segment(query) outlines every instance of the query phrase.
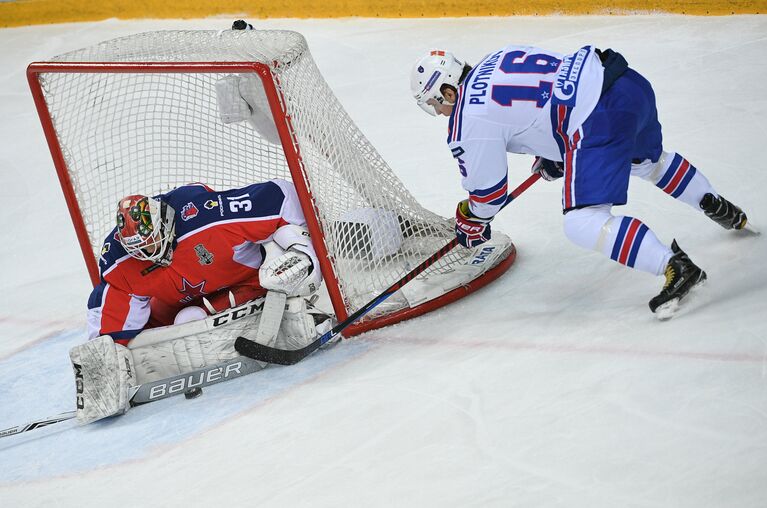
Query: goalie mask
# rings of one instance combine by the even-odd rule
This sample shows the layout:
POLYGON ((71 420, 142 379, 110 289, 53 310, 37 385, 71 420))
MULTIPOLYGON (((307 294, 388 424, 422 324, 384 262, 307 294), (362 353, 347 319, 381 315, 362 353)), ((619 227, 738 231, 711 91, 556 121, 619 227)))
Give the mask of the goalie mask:
POLYGON ((436 116, 437 112, 434 106, 426 103, 432 98, 443 105, 446 101, 440 89, 445 84, 450 85, 457 89, 465 64, 449 52, 440 50, 433 50, 416 62, 411 72, 411 90, 419 106, 432 116, 436 116))
POLYGON ((172 258, 172 246, 175 234, 174 209, 166 203, 154 198, 141 195, 131 195, 119 200, 117 215, 117 235, 120 242, 128 254, 137 259, 148 261, 164 266, 168 266, 172 258))

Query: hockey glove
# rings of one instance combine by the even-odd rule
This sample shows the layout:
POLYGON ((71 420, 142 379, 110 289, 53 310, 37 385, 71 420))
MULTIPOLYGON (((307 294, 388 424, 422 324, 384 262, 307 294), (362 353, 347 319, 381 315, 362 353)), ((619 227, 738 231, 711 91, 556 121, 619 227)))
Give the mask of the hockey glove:
POLYGON ((290 248, 282 254, 264 263, 259 269, 259 277, 261 286, 266 289, 281 292, 291 296, 307 296, 315 292, 319 287, 321 280, 320 271, 315 268, 312 258, 305 253, 294 248, 290 248))
POLYGON ((456 216, 455 231, 458 242, 465 247, 470 248, 480 245, 491 239, 491 229, 490 222, 492 218, 481 218, 473 215, 470 210, 468 200, 464 200, 458 203, 456 210, 456 216))
POLYGON ((534 162, 531 168, 531 172, 539 174, 545 181, 553 181, 562 177, 564 173, 564 168, 562 163, 546 159, 542 157, 536 157, 534 162))

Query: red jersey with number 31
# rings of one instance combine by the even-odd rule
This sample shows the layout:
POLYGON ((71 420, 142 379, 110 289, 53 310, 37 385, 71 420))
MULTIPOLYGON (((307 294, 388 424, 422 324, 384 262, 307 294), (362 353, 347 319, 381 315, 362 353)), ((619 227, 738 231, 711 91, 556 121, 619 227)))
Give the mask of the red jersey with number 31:
POLYGON ((171 265, 164 267, 130 257, 117 239, 116 228, 108 235, 102 248, 99 264, 102 281, 92 292, 88 304, 89 337, 110 334, 114 340, 129 340, 145 327, 150 315, 150 298, 155 298, 167 307, 183 307, 191 301, 256 277, 264 255, 262 243, 269 240, 278 228, 287 224, 305 226, 305 219, 293 184, 285 180, 273 180, 219 193, 202 184, 185 185, 157 197, 174 208, 176 237, 171 265))

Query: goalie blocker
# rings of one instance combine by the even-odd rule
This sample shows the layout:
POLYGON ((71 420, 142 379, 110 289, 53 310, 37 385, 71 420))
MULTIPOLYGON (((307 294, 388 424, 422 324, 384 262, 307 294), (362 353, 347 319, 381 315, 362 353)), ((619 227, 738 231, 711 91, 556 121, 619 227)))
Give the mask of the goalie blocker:
MULTIPOLYGON (((258 333, 261 319, 267 297, 257 299, 200 320, 146 330, 137 335, 126 347, 116 343, 107 334, 72 348, 70 352, 76 383, 76 417, 79 423, 85 424, 111 416, 124 414, 131 406, 131 399, 140 385, 194 371, 207 366, 216 365, 239 356, 233 347, 236 337, 247 337, 252 340, 259 340, 258 333)), ((333 325, 328 315, 310 306, 303 297, 288 297, 282 315, 276 318, 279 324, 275 337, 267 344, 286 349, 298 349, 312 342, 318 333, 325 333, 333 325)))

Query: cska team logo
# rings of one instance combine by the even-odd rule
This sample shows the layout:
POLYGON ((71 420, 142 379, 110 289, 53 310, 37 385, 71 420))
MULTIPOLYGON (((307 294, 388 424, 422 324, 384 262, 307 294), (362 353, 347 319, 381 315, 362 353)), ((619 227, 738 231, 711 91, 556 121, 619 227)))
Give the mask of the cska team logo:
POLYGON ((183 221, 187 221, 197 216, 199 211, 192 201, 183 206, 181 213, 181 217, 183 221))

